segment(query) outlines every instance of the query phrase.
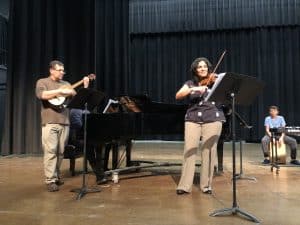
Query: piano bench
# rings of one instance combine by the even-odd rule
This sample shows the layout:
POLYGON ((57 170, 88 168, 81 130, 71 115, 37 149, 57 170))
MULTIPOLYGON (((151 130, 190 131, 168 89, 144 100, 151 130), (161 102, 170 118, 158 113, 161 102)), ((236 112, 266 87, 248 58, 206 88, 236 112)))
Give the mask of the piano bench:
POLYGON ((78 149, 73 145, 67 145, 66 147, 65 145, 64 158, 65 159, 69 159, 70 163, 70 165, 69 170, 72 176, 75 176, 75 163, 76 159, 82 156, 83 155, 82 151, 78 149))

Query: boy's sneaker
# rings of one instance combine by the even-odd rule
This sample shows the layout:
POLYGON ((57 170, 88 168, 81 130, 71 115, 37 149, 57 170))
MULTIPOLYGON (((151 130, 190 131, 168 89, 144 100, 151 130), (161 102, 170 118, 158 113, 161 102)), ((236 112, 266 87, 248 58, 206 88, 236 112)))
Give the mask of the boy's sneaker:
POLYGON ((268 159, 263 159, 265 160, 261 163, 264 164, 270 164, 270 160, 268 159))
POLYGON ((56 183, 54 182, 47 184, 47 190, 50 192, 55 192, 59 190, 59 189, 56 183))
POLYGON ((290 163, 296 165, 300 165, 300 162, 298 160, 294 159, 290 161, 290 163))

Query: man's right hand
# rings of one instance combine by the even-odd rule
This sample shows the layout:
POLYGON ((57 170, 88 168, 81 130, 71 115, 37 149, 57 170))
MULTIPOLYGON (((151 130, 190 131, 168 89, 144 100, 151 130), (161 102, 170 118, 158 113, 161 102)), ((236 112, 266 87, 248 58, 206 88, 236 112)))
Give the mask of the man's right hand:
POLYGON ((191 92, 191 93, 196 92, 200 92, 200 94, 202 94, 206 92, 208 88, 206 87, 208 86, 197 86, 199 87, 194 87, 190 88, 191 92))
POLYGON ((60 89, 60 94, 68 96, 71 95, 75 95, 76 93, 74 89, 62 88, 64 89, 60 89))
POLYGON ((84 88, 88 88, 90 79, 88 78, 90 77, 85 76, 83 79, 84 88))

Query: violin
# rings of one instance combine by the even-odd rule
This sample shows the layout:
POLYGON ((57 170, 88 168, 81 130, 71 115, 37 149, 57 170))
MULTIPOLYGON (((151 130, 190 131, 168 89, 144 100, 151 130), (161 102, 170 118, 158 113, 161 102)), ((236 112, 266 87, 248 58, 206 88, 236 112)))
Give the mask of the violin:
POLYGON ((217 78, 217 75, 214 73, 209 74, 207 77, 206 77, 201 80, 200 83, 201 86, 209 86, 213 85, 217 78))
POLYGON ((224 50, 224 51, 220 57, 217 64, 216 65, 212 73, 208 74, 208 76, 204 78, 200 81, 200 85, 203 86, 209 86, 213 85, 217 78, 217 74, 216 76, 215 71, 216 71, 224 56, 226 52, 226 50, 224 50))

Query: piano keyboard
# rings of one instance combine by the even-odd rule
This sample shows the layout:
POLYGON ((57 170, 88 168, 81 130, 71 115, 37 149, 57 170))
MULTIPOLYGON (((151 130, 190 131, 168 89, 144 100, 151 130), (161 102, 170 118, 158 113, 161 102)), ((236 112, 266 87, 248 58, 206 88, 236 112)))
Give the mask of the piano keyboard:
POLYGON ((286 127, 285 128, 285 132, 287 135, 296 136, 300 136, 300 126, 288 126, 286 127))

